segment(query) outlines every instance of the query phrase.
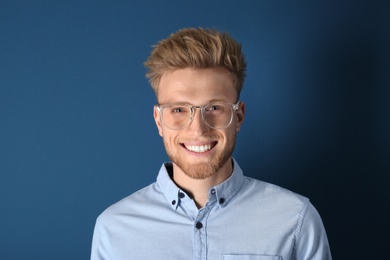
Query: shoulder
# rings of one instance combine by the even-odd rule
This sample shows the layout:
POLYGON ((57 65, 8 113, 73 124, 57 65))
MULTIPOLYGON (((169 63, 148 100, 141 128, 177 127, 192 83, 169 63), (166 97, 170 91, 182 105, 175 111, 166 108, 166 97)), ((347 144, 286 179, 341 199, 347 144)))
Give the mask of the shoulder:
POLYGON ((274 184, 273 184, 248 177, 245 178, 244 190, 248 191, 253 197, 264 202, 265 201, 273 201, 274 204, 281 203, 286 204, 284 203, 289 203, 298 204, 303 206, 309 202, 308 198, 292 191, 274 184))
POLYGON ((269 218, 278 221, 278 225, 282 226, 290 221, 294 222, 294 237, 295 245, 293 253, 300 259, 331 259, 329 247, 325 229, 320 216, 318 212, 308 198, 289 190, 273 184, 246 177, 247 190, 251 191, 252 197, 256 200, 254 204, 258 205, 258 209, 264 214, 263 208, 267 209, 266 214, 269 218))
POLYGON ((129 216, 136 215, 140 205, 150 204, 154 201, 159 200, 162 194, 157 184, 153 183, 127 196, 106 208, 98 217, 98 222, 102 223, 109 221, 111 221, 116 218, 122 216, 129 216))
POLYGON ((237 203, 237 207, 250 210, 254 215, 263 217, 261 218, 272 219, 280 223, 287 221, 291 221, 298 225, 305 217, 308 210, 312 210, 312 206, 308 198, 297 193, 274 184, 269 183, 248 177, 245 177, 244 183, 238 193, 235 203, 237 203))

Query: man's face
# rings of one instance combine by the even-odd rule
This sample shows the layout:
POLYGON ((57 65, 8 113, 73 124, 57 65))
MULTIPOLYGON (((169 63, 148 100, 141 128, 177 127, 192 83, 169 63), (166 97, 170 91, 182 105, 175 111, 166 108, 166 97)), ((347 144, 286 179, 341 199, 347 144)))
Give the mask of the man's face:
MULTIPOLYGON (((170 160, 182 171, 188 176, 194 179, 205 179, 214 176, 222 169, 229 169, 230 160, 234 149, 237 133, 240 129, 244 116, 244 104, 240 103, 238 110, 233 113, 232 123, 225 129, 214 129, 208 126, 202 119, 200 109, 196 108, 193 120, 188 127, 180 130, 174 130, 167 128, 161 120, 160 113, 155 106, 154 113, 154 117, 160 134, 163 138, 164 145, 170 160)), ((214 101, 219 101, 233 104, 237 102, 237 94, 231 77, 227 71, 222 69, 197 69, 187 68, 172 71, 163 75, 160 82, 157 97, 159 105, 163 105, 175 103, 185 103, 197 106, 202 106, 214 101)))

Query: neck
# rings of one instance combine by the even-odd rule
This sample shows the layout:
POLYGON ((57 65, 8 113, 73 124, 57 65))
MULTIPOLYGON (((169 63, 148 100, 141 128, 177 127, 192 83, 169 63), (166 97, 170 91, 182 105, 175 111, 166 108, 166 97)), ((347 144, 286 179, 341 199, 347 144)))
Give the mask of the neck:
POLYGON ((230 159, 220 168, 218 172, 211 177, 204 179, 194 179, 185 174, 177 165, 173 163, 173 181, 190 196, 192 197, 195 203, 198 208, 202 208, 206 204, 208 200, 208 193, 210 188, 221 183, 231 176, 233 169, 231 159, 230 159))

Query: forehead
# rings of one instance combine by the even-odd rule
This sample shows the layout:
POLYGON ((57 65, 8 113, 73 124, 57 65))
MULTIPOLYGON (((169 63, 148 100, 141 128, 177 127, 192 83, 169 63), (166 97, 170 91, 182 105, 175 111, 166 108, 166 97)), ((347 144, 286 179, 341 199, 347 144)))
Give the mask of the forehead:
POLYGON ((186 68, 184 69, 179 69, 163 74, 160 81, 157 95, 158 103, 163 104, 177 102, 186 102, 194 104, 201 104, 215 99, 233 103, 237 100, 237 93, 234 84, 233 78, 227 70, 218 68, 206 69, 200 69, 186 68))

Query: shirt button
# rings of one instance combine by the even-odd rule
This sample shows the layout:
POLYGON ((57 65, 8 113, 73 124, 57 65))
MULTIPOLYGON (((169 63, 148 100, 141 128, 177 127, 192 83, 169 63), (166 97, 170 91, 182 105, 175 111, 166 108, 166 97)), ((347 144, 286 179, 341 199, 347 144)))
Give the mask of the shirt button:
POLYGON ((225 201, 225 199, 224 198, 220 198, 219 200, 219 204, 223 204, 225 201))
POLYGON ((175 199, 174 201, 173 199, 171 203, 173 204, 171 205, 173 205, 177 204, 176 203, 175 199))
POLYGON ((185 197, 185 194, 181 192, 179 192, 179 198, 181 198, 181 199, 185 197))
POLYGON ((216 192, 215 188, 214 190, 213 188, 211 191, 211 194, 215 194, 216 192))
POLYGON ((204 225, 200 222, 197 222, 195 226, 196 226, 197 229, 201 229, 203 226, 204 225))

